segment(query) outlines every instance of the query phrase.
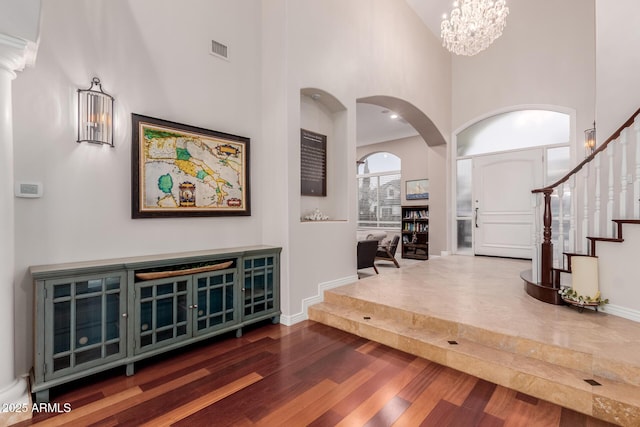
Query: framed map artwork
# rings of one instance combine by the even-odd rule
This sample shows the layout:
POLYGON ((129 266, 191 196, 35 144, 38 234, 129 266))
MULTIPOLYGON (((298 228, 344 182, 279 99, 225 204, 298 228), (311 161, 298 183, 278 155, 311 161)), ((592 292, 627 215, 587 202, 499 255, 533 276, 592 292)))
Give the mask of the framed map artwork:
POLYGON ((249 168, 249 138, 209 130, 132 113, 132 218, 176 217, 250 215, 249 168))

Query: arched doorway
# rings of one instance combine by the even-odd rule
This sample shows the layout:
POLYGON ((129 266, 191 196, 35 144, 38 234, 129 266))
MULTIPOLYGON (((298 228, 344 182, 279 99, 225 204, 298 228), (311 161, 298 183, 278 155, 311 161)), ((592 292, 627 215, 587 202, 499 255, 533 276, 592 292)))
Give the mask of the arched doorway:
MULTIPOLYGON (((569 113, 545 109, 523 109, 491 115, 468 126, 456 134, 453 153, 455 216, 453 231, 454 252, 462 254, 487 255, 520 258, 535 258, 535 246, 539 238, 535 231, 536 210, 530 191, 553 181, 568 169, 570 164, 571 117, 569 113)), ((562 215, 562 205, 557 200, 554 204, 554 225, 561 240, 568 241, 569 227, 562 215)), ((570 203, 566 198, 562 203, 570 203)), ((558 248, 564 247, 563 241, 558 248)))

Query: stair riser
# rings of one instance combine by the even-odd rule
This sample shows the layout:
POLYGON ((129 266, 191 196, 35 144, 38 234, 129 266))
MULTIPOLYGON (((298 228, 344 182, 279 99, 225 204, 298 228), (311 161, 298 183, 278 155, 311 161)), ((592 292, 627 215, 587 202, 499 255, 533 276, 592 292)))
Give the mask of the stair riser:
POLYGON ((310 307, 309 312, 310 319, 417 356, 526 394, 555 403, 564 407, 608 421, 623 425, 633 425, 640 417, 640 407, 615 401, 597 394, 597 389, 584 384, 574 387, 563 384, 509 367, 499 361, 455 351, 455 346, 448 348, 425 342, 384 328, 383 321, 379 319, 380 326, 368 320, 347 319, 324 310, 310 307))
POLYGON ((640 387, 640 367, 635 367, 607 359, 603 359, 599 357, 593 357, 593 369, 594 375, 609 379, 614 381, 623 382, 640 387))
POLYGON ((583 372, 588 376, 593 375, 593 356, 589 354, 548 345, 520 337, 507 335, 468 325, 458 325, 459 337, 504 351, 521 355, 557 365, 567 368, 577 370, 583 372))
POLYGON ((396 321, 401 322, 409 327, 427 329, 432 331, 446 334, 454 338, 458 335, 458 324, 453 322, 389 306, 375 302, 367 301, 328 291, 324 293, 324 300, 327 302, 363 312, 375 318, 390 318, 396 321))
MULTIPOLYGON (((451 340, 462 338, 484 345, 533 358, 583 372, 588 376, 593 375, 593 359, 591 355, 562 348, 543 344, 522 338, 445 320, 384 305, 376 302, 367 301, 328 291, 324 293, 326 302, 338 305, 369 314, 372 318, 389 318, 401 322, 409 328, 422 329, 444 334, 451 340)), ((606 378, 616 379, 625 378, 625 374, 619 374, 616 378, 611 372, 606 378)))

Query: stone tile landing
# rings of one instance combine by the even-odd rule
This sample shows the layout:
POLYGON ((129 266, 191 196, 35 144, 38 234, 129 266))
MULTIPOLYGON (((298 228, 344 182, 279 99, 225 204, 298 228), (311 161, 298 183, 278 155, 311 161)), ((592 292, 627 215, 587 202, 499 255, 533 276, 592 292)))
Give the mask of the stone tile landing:
POLYGON ((609 315, 604 312, 585 311, 581 313, 569 307, 546 304, 526 295, 519 273, 531 266, 525 261, 477 257, 451 256, 437 258, 325 292, 324 301, 309 308, 310 319, 430 360, 492 382, 600 419, 625 426, 640 426, 640 323, 609 315))

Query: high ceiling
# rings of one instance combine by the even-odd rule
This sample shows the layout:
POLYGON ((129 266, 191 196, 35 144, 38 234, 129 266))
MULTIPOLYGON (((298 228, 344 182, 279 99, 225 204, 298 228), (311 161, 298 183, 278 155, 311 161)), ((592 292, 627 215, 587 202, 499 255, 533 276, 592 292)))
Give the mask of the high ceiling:
POLYGON ((433 33, 440 39, 440 26, 443 14, 449 14, 452 8, 453 0, 406 0, 407 4, 411 7, 433 33))
MULTIPOLYGON (((357 145, 360 146, 414 136, 418 134, 414 128, 401 118, 395 119, 390 118, 392 112, 385 108, 376 105, 361 103, 357 103, 357 145)), ((434 33, 436 37, 440 38, 440 24, 443 13, 449 13, 452 4, 452 0, 406 0, 407 3, 423 21, 428 28, 434 33)))

